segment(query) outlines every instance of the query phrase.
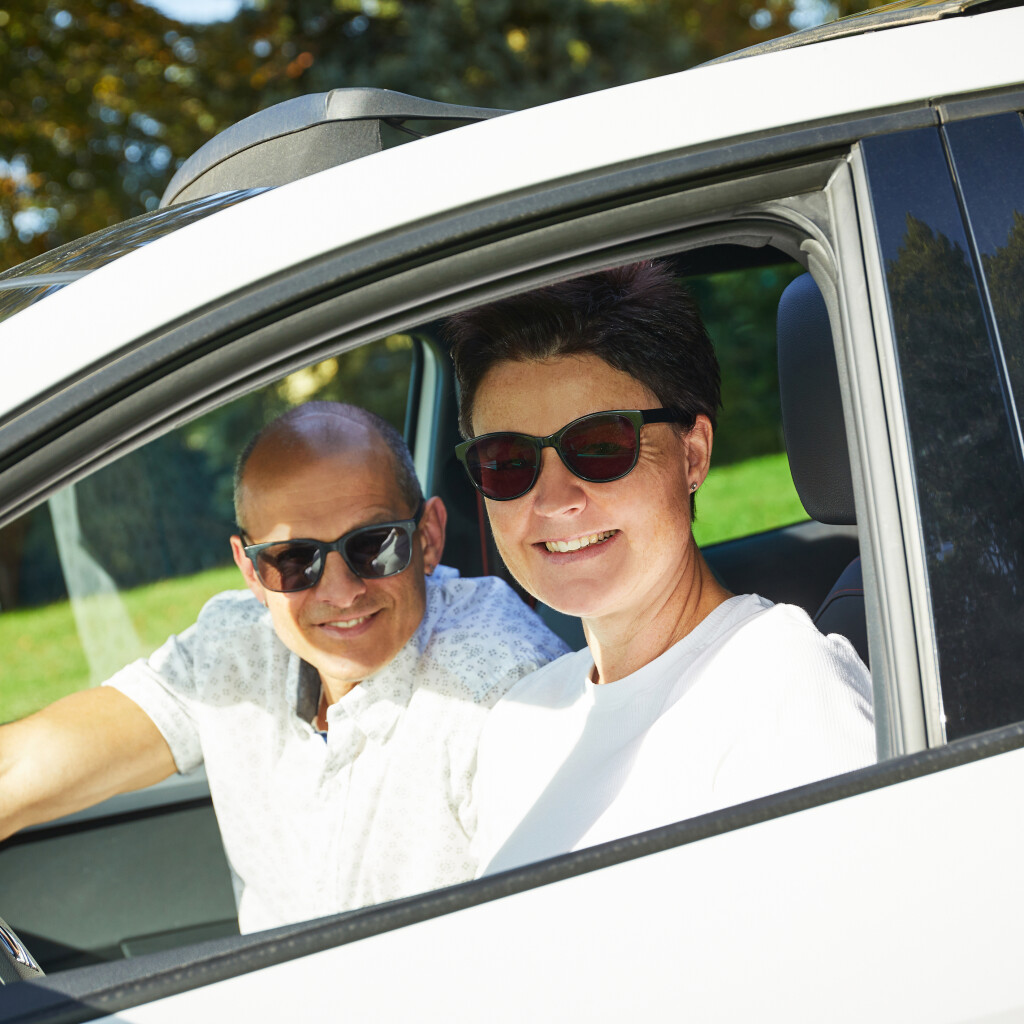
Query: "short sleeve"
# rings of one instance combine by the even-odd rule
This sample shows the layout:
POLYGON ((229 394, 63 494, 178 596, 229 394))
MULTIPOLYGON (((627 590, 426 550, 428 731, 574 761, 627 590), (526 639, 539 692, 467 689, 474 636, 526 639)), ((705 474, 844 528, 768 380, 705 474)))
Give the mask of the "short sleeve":
POLYGON ((181 634, 170 638, 148 658, 136 661, 118 672, 103 684, 116 688, 140 707, 153 721, 170 747, 178 772, 184 774, 198 767, 203 761, 199 731, 190 704, 195 692, 195 680, 193 674, 193 647, 197 641, 197 627, 193 626, 181 634))

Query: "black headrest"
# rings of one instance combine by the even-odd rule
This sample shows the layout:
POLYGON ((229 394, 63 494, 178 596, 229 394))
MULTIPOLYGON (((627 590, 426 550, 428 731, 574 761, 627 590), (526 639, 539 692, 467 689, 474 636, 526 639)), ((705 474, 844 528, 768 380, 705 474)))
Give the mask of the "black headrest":
POLYGON ((838 375, 827 308, 819 290, 809 274, 804 274, 789 284, 780 300, 777 319, 778 363, 783 426, 791 471, 798 494, 805 509, 814 520, 833 525, 852 525, 856 522, 852 482, 838 375))

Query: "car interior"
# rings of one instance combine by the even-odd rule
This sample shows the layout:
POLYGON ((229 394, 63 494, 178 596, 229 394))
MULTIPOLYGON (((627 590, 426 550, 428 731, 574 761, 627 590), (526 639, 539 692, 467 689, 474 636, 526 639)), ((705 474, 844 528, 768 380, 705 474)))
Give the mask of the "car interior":
MULTIPOLYGON (((482 502, 455 459, 457 400, 440 320, 318 362, 155 440, 54 496, 21 522, 23 551, 51 566, 55 580, 49 591, 29 595, 33 603, 58 602, 72 613, 88 668, 78 685, 94 684, 133 655, 154 649, 167 634, 146 632, 147 609, 170 602, 174 581, 205 573, 208 594, 241 585, 227 556, 231 459, 250 434, 280 409, 312 398, 355 400, 380 412, 404 430, 429 491, 442 496, 450 512, 445 560, 464 575, 507 574, 491 538, 482 502), (102 613, 75 590, 104 578, 102 613), (140 551, 163 551, 158 571, 140 551), (128 549, 119 539, 140 530, 140 542, 128 549), (197 487, 203 472, 221 478, 197 487)), ((864 608, 842 402, 825 303, 809 274, 779 249, 716 244, 667 257, 700 301, 722 359, 725 406, 719 426, 722 458, 736 462, 784 451, 803 513, 768 512, 753 528, 703 545, 704 555, 722 582, 735 593, 754 592, 803 607, 823 631, 844 633, 867 661, 864 608), (777 422, 759 433, 745 418, 744 392, 753 378, 767 380, 777 422)), ((47 973, 133 957, 237 933, 231 883, 205 781, 200 772, 18 834, 0 846, 0 911, 47 973)), ((584 644, 580 623, 542 605, 537 611, 576 650, 584 644)), ((68 672, 40 660, 36 707, 57 696, 44 678, 68 672)), ((175 629, 183 629, 199 610, 192 592, 182 597, 175 629)), ((698 496, 698 528, 713 528, 716 504, 698 496)), ((731 500, 754 506, 759 495, 747 493, 731 500)))

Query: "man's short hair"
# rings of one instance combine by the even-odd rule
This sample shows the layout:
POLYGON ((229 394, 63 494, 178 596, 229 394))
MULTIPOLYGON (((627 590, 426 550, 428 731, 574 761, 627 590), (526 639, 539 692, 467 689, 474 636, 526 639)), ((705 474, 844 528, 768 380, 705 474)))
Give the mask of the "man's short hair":
MULTIPOLYGON (((592 353, 646 386, 663 406, 679 416, 681 430, 689 430, 701 413, 716 427, 721 388, 719 365, 696 304, 665 262, 643 261, 556 283, 451 316, 445 330, 450 341, 460 396, 460 430, 464 438, 473 436, 473 412, 477 389, 489 370, 500 362, 539 360, 592 353)), ((691 516, 695 508, 691 494, 691 516)))
POLYGON ((312 414, 327 414, 363 426, 382 440, 393 456, 392 468, 401 494, 412 509, 417 508, 423 497, 412 456, 402 435, 393 425, 373 412, 351 404, 327 401, 312 401, 294 407, 263 426, 244 446, 235 464, 233 496, 236 522, 240 532, 245 532, 242 514, 242 486, 246 467, 257 446, 271 434, 291 428, 300 420, 312 414))

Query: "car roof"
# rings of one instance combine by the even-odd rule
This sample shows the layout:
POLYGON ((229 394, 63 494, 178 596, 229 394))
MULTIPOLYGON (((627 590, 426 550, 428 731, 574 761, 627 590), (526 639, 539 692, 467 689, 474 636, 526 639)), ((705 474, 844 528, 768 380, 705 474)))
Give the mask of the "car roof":
POLYGON ((894 0, 894 2, 852 14, 840 19, 804 29, 727 54, 706 63, 719 64, 753 56, 817 44, 830 40, 959 16, 980 14, 1024 5, 1024 0, 894 0))
POLYGON ((732 144, 734 140, 855 115, 1023 82, 1018 40, 1024 36, 1024 8, 977 17, 939 20, 873 34, 860 34, 637 82, 494 118, 345 163, 257 195, 160 238, 52 294, 0 324, 0 353, 18 353, 19 369, 0 378, 0 417, 124 347, 195 311, 316 257, 489 202, 632 166, 637 161, 732 144))

